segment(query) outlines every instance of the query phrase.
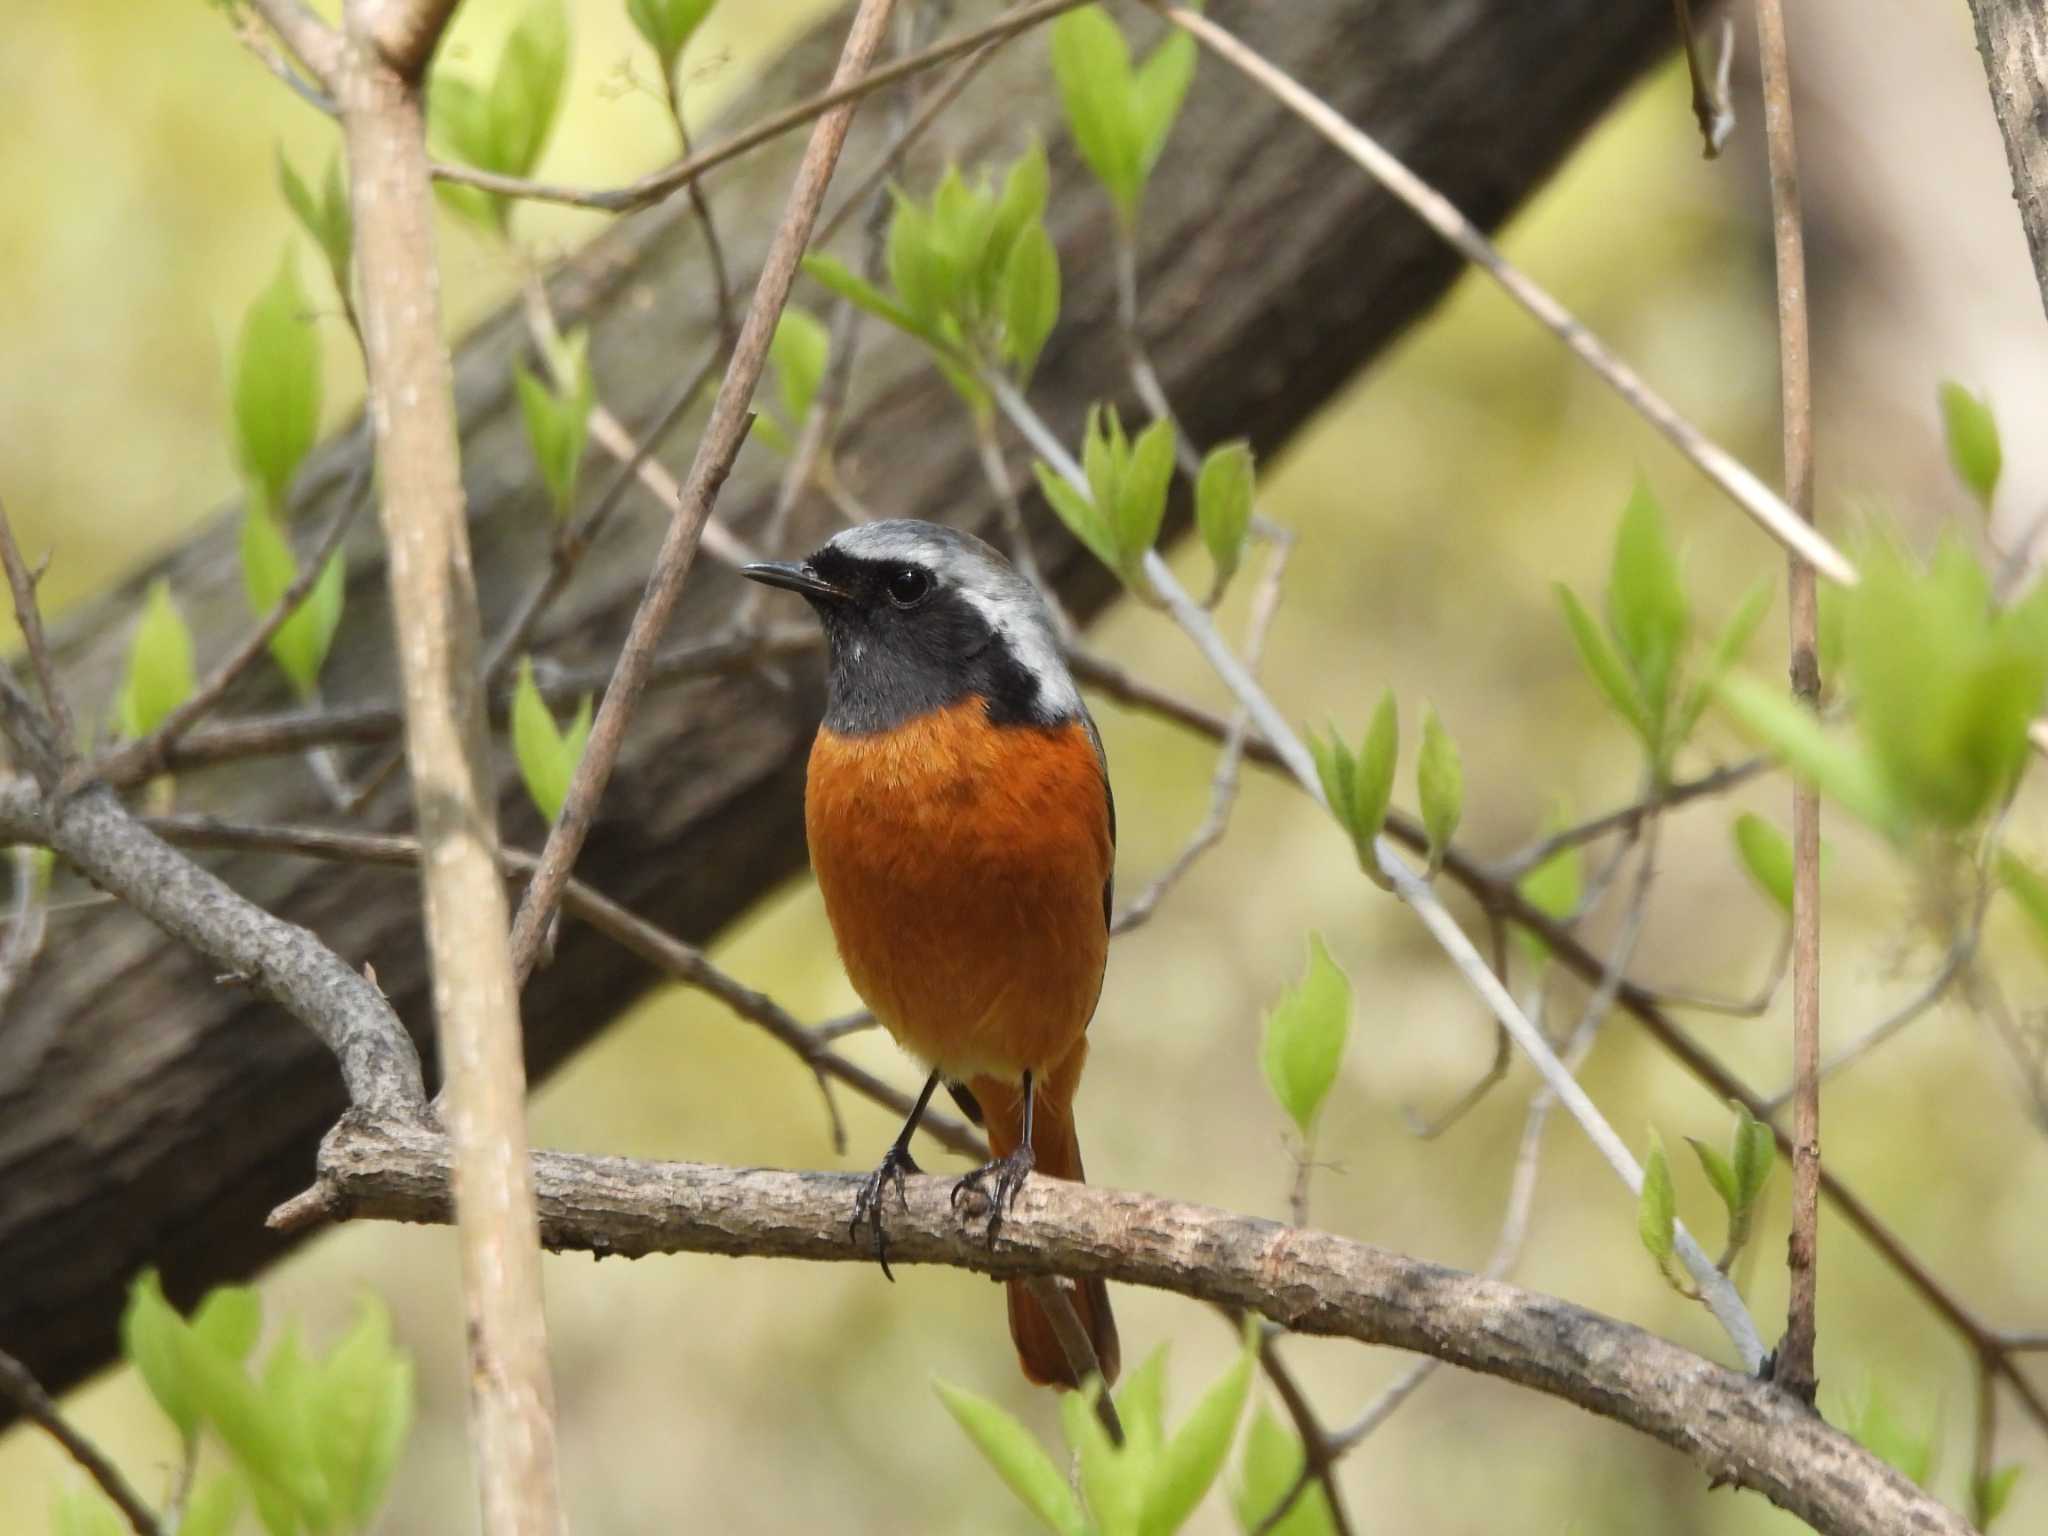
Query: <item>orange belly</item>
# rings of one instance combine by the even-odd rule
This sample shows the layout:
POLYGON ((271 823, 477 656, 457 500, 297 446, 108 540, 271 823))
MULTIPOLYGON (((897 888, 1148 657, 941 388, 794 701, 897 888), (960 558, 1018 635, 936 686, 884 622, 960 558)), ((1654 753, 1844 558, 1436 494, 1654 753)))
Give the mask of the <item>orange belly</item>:
POLYGON ((845 736, 821 728, 807 767, 806 820, 811 859, 846 970, 857 992, 904 1047, 956 1080, 979 1075, 1013 1079, 1027 1068, 1043 1077, 1081 1041, 1099 994, 1108 947, 1103 895, 1113 858, 1107 791, 1093 744, 1079 721, 1053 728, 990 725, 981 700, 972 698, 873 736, 845 736))

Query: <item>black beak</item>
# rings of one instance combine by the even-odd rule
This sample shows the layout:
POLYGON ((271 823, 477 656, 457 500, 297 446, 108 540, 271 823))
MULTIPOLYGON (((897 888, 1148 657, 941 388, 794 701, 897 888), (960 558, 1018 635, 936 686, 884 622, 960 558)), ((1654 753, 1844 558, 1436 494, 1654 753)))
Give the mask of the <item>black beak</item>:
POLYGON ((808 598, 819 597, 844 600, 849 594, 821 578, 807 564, 784 562, 757 562, 741 566, 741 574, 763 584, 796 592, 808 598))

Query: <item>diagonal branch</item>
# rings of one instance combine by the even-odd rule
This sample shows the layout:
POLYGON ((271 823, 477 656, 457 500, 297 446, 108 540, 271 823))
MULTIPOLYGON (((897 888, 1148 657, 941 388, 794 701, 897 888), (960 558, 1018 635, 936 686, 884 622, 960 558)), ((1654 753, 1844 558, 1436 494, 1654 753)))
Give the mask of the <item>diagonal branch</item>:
POLYGON ((138 1536, 160 1536, 161 1527, 154 1514, 121 1473, 96 1446, 65 1419, 50 1396, 21 1363, 5 1351, 0 1351, 0 1394, 13 1402, 26 1418, 42 1427, 91 1477, 122 1514, 138 1536))
MULTIPOLYGON (((919 1176, 906 1181, 905 1208, 891 1214, 892 1261, 941 1264, 1005 1277, 1050 1273, 1114 1280, 1258 1312, 1292 1329, 1416 1351, 1547 1393, 1644 1432, 1684 1453, 1712 1479, 1754 1489, 1831 1536, 1907 1530, 1965 1536, 1965 1521, 1770 1385, 1717 1365, 1640 1329, 1543 1295, 1323 1233, 1146 1195, 1046 1179, 1028 1180, 994 1244, 958 1219, 949 1203, 950 1179, 919 1176)), ((676 1252, 866 1263, 868 1251, 845 1235, 857 1177, 542 1153, 534 1159, 545 1241, 552 1247, 628 1256, 676 1252)), ((445 1222, 449 1206, 446 1143, 426 1130, 342 1125, 322 1147, 322 1180, 336 1211, 346 1217, 445 1222)))
MULTIPOLYGON (((850 100, 819 118, 797 176, 683 490, 683 502, 670 522, 646 590, 620 652, 618 663, 533 881, 519 909, 511 940, 515 971, 521 982, 530 974, 562 888, 587 835, 622 744, 628 720, 647 679, 657 643, 689 573, 710 509, 732 466, 751 421, 749 403, 765 364, 770 343, 850 126, 856 103, 850 100)), ((835 86, 852 83, 865 72, 879 45, 894 0, 862 0, 835 73, 835 86)))
POLYGON ((2048 119, 2048 15, 2036 0, 1970 0, 1993 106, 2005 144, 2015 196, 2044 306, 2048 309, 2048 139, 2041 127, 2048 119))

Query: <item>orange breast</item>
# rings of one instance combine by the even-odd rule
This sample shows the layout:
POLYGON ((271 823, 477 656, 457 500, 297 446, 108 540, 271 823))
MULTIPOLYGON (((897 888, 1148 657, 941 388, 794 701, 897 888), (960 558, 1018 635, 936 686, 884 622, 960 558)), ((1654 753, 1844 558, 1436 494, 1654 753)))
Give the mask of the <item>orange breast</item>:
POLYGON ((990 725, 980 699, 971 699, 873 736, 843 736, 821 728, 809 760, 805 815, 812 863, 847 972, 860 995, 906 1049, 957 1078, 1046 1073, 1082 1038, 1100 991, 1108 946, 1102 899, 1113 856, 1106 786, 1089 735, 1078 722, 1052 729, 990 725))

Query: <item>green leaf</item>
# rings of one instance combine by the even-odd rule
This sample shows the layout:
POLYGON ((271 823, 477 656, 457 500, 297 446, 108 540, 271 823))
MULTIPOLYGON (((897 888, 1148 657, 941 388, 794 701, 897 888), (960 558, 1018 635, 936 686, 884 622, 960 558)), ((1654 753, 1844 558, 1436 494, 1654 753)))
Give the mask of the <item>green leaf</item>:
MULTIPOLYGON (((1584 845, 1575 843, 1561 848, 1525 873, 1517 883, 1517 890, 1534 908, 1555 920, 1564 920, 1579 909, 1584 890, 1584 845)), ((1549 947, 1537 936, 1520 927, 1516 931, 1532 961, 1539 966, 1549 961, 1549 947)), ((1541 836, 1551 837, 1570 826, 1564 807, 1555 806, 1544 824, 1541 836)))
POLYGON ((247 1360, 254 1348, 261 1331, 262 1307, 260 1296, 252 1287, 220 1286, 206 1294, 191 1320, 192 1330, 225 1358, 239 1363, 247 1360))
POLYGON ((1027 228, 1040 224, 1049 198, 1049 166, 1041 143, 1034 137, 1029 147, 1011 166, 1005 177, 1002 191, 994 206, 991 225, 987 238, 988 261, 998 270, 1007 264, 1017 241, 1027 228))
POLYGON ((1102 1388, 1099 1381, 1091 1381, 1083 1391, 1061 1392, 1059 1404, 1065 1437, 1079 1462, 1081 1489, 1095 1536, 1137 1536, 1144 1487, 1138 1458, 1113 1445, 1094 1408, 1102 1388))
POLYGON ((830 334, 828 327, 804 309, 790 304, 781 312, 768 354, 776 372, 779 399, 790 431, 799 430, 808 415, 824 379, 829 362, 830 334))
MULTIPOLYGON (((1245 1438, 1234 1505, 1239 1526, 1244 1533, 1258 1531, 1298 1479, 1307 1457, 1298 1435, 1263 1405, 1254 1416, 1245 1438)), ((1271 1536, 1334 1536, 1335 1527, 1322 1485, 1312 1481, 1285 1516, 1272 1528, 1271 1536)))
POLYGON ((1042 461, 1034 461, 1033 469, 1043 495, 1056 514, 1078 540, 1106 566, 1112 570, 1119 570, 1121 564, 1115 535, 1092 501, 1078 492, 1061 476, 1042 461))
POLYGON ((1159 1454, 1164 1442, 1164 1415, 1166 1348, 1162 1343, 1150 1353, 1137 1369, 1127 1376, 1116 1400, 1126 1436, 1126 1453, 1142 1463, 1148 1463, 1159 1454))
POLYGON ((1372 844, 1383 829, 1397 767, 1399 739, 1398 718, 1394 692, 1386 688, 1365 733, 1353 778, 1349 823, 1362 865, 1377 876, 1379 865, 1372 844))
POLYGON ((1090 498, 1113 522, 1129 455, 1129 446, 1123 430, 1119 413, 1113 405, 1105 409, 1098 403, 1090 406, 1083 432, 1082 466, 1090 498))
POLYGON ((380 1303, 366 1297, 359 1322, 319 1367, 311 1417, 313 1443, 339 1512, 358 1530, 368 1529, 377 1513, 412 1422, 412 1363, 391 1345, 389 1317, 380 1303))
POLYGON ((1260 1062, 1274 1097, 1306 1140, 1319 1110, 1336 1077, 1350 1023, 1352 990, 1344 972, 1333 963, 1319 934, 1310 933, 1308 968, 1300 984, 1282 994, 1266 1021, 1260 1062))
POLYGON ((1711 698, 1713 687, 1742 655, 1769 608, 1772 595, 1772 584, 1768 578, 1759 578, 1748 590, 1717 638, 1706 666, 1691 684, 1671 737, 1673 751, 1690 739, 1711 698))
POLYGON ((1732 1147, 1732 1168, 1736 1185, 1739 1208, 1744 1211, 1752 1209, 1768 1181, 1775 1163, 1777 1152, 1775 1136, 1770 1126, 1757 1120, 1742 1103, 1734 1104, 1737 1118, 1732 1147))
POLYGON ((1698 1138, 1686 1137, 1688 1144, 1692 1147, 1709 1182, 1721 1199, 1732 1223, 1742 1206, 1735 1170, 1727 1157, 1698 1138))
POLYGON ((1241 439, 1213 447, 1203 459, 1197 478, 1195 500, 1197 525, 1216 571, 1213 591, 1220 593, 1239 566, 1247 540, 1254 499, 1254 463, 1249 443, 1241 439))
POLYGON ((321 405, 321 345, 298 274, 295 250, 288 244, 274 278, 247 311, 240 332, 231 381, 232 419, 236 460, 256 496, 273 512, 283 511, 292 478, 316 439, 321 405))
POLYGON ((54 1536, 125 1536, 130 1527, 115 1506, 95 1487, 80 1487, 59 1494, 52 1503, 51 1524, 54 1536))
POLYGON ((175 1335, 184 1325, 163 1295, 157 1271, 147 1268, 132 1282, 119 1326, 124 1357, 136 1368, 153 1398, 188 1445, 196 1435, 199 1423, 198 1412, 178 1370, 175 1335))
POLYGON ((1786 763, 1789 769, 1871 826, 1896 839, 1903 833, 1903 818, 1898 799, 1870 756, 1857 746, 1825 731, 1812 713, 1780 689, 1744 675, 1730 675, 1715 688, 1716 698, 1740 726, 1786 763))
MULTIPOLYGON (((492 135, 490 100, 484 91, 443 69, 434 70, 428 96, 428 140, 444 157, 484 169, 499 170, 492 135)), ((435 192, 451 210, 490 233, 502 236, 507 230, 509 200, 474 187, 436 180, 435 192)))
POLYGON ((1047 1527, 1063 1536, 1086 1536, 1087 1523, 1065 1477, 1023 1425, 993 1402, 937 1379, 933 1384, 944 1405, 1014 1493, 1047 1527))
POLYGON ((1461 758, 1457 748, 1432 705, 1426 705, 1417 771, 1418 797, 1428 838, 1428 866, 1433 875, 1441 866, 1442 859, 1461 820, 1464 788, 1461 758))
POLYGON ((198 1482, 186 1505, 184 1514, 176 1529, 176 1536, 228 1536, 240 1513, 244 1497, 243 1483, 231 1473, 222 1472, 207 1477, 198 1482))
POLYGON ((277 160, 280 185, 285 199, 300 224, 322 252, 339 297, 347 300, 353 235, 352 215, 337 153, 329 156, 323 177, 321 194, 316 197, 279 150, 277 160))
POLYGON ((1997 871, 2000 884, 2014 899, 2029 919, 2035 940, 2048 953, 2048 879, 2010 851, 2001 849, 1998 856, 1997 871))
POLYGON ((2005 1510, 2023 1469, 2020 1463, 2014 1462, 1988 1472, 1972 1481, 1972 1520, 1979 1530, 1987 1532, 2005 1510))
POLYGON ((1034 220, 1025 227, 1011 248, 1003 275, 1004 350, 1021 379, 1029 376, 1047 339, 1056 325, 1061 301, 1061 281, 1057 253, 1042 224, 1034 220))
POLYGON ((1996 421, 1987 403, 1955 381, 1943 381, 1937 393, 1949 457, 1956 474, 1988 512, 2002 471, 2002 449, 1996 421))
POLYGON ((1152 1473, 1146 1493, 1140 1525, 1143 1536, 1171 1536, 1185 1524, 1213 1484, 1234 1437, 1249 1388, 1254 1352, 1248 1348, 1222 1377, 1211 1386, 1167 1444, 1152 1473))
POLYGON ((1158 540, 1175 465, 1175 436, 1171 421, 1162 417, 1149 424, 1131 446, 1128 467, 1120 487, 1116 515, 1119 543, 1127 569, 1135 579, 1138 565, 1158 540))
POLYGON ((1193 37, 1176 29, 1134 70, 1129 107, 1141 178, 1148 177, 1159 159, 1194 76, 1198 50, 1193 37))
POLYGON ((1660 1138, 1653 1128, 1650 1134, 1650 1147, 1638 1200, 1638 1233, 1645 1250, 1661 1264, 1672 1258, 1675 1248, 1675 1190, 1669 1164, 1660 1138))
POLYGON ((1626 508, 1616 538, 1608 595, 1609 630, 1636 683, 1636 692, 1649 728, 1645 738, 1660 763, 1668 756, 1665 725, 1670 715, 1672 688, 1689 633, 1690 613, 1676 555, 1670 544, 1663 513, 1646 485, 1639 482, 1626 508))
POLYGON ((1327 738, 1310 731, 1305 736, 1315 762, 1326 802, 1334 818, 1349 833, 1356 775, 1356 759, 1333 725, 1327 738))
POLYGON ((1565 619, 1586 671, 1617 711, 1647 746, 1651 740, 1651 724, 1645 713, 1634 682, 1608 639, 1574 593, 1561 583, 1555 589, 1564 611, 1565 619))
POLYGON ((1133 109, 1133 87, 1128 47, 1119 29, 1099 5, 1089 5, 1067 13, 1051 26, 1050 46, 1053 71, 1076 148, 1106 189, 1126 228, 1134 228, 1144 180, 1143 150, 1133 109))
POLYGON ((688 42, 712 8, 716 0, 627 0, 627 12, 632 24, 657 55, 665 80, 673 81, 677 62, 688 42))
POLYGON ((168 579, 158 578, 150 587, 131 648, 127 674, 117 705, 119 728, 130 738, 145 737, 193 693, 195 685, 192 636, 172 597, 168 579))
POLYGON ((550 824, 558 818, 589 733, 590 701, 586 694, 567 733, 561 731, 534 683, 531 657, 521 658, 512 705, 512 724, 515 755, 525 785, 537 809, 550 824))
POLYGON ((565 520, 572 511, 587 439, 589 418, 595 402, 594 383, 588 360, 588 333, 580 329, 567 335, 551 360, 554 378, 546 384, 517 362, 514 366, 515 382, 529 445, 550 497, 556 520, 565 520))
POLYGON ((926 324, 881 290, 858 276, 834 258, 823 255, 807 255, 803 260, 803 268, 807 274, 827 288, 860 308, 911 336, 929 340, 933 336, 926 324))
POLYGON ((1789 842, 1776 827, 1753 813, 1743 813, 1733 824, 1734 841, 1743 866, 1762 892, 1787 916, 1791 915, 1794 897, 1794 860, 1789 842))
MULTIPOLYGON (((342 616, 345 597, 345 566, 339 553, 333 555, 297 608, 269 640, 270 653, 302 699, 312 695, 342 616)), ((298 566, 287 539, 273 518, 256 504, 245 511, 241 541, 244 582, 253 616, 264 618, 278 605, 298 576, 298 566)))
POLYGON ((569 59, 569 27, 562 0, 536 0, 508 36, 489 92, 489 134, 494 153, 492 168, 521 178, 531 173, 552 130, 560 104, 569 59))

